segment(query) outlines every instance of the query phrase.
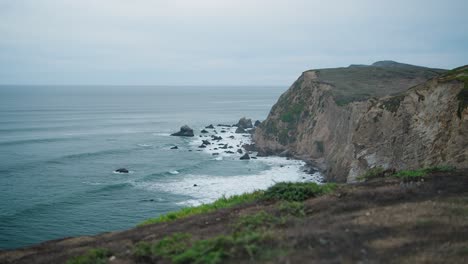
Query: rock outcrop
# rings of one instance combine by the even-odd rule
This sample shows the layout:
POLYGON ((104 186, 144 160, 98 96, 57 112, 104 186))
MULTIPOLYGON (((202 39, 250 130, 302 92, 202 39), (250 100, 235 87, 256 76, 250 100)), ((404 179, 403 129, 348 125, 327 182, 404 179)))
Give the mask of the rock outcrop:
POLYGON ((194 135, 193 129, 192 129, 186 125, 185 125, 181 127, 179 132, 177 132, 170 135, 173 136, 180 136, 189 137, 193 137, 194 135))
POLYGON ((252 120, 250 119, 245 118, 247 117, 242 117, 238 122, 236 125, 238 127, 244 129, 253 128, 252 120))
POLYGON ((295 157, 309 161, 319 167, 325 174, 329 180, 352 182, 370 168, 379 167, 386 169, 411 169, 436 165, 451 165, 463 168, 468 166, 468 66, 461 67, 445 73, 441 70, 388 62, 379 62, 371 66, 352 66, 345 68, 307 71, 282 95, 272 109, 267 119, 255 130, 254 139, 259 155, 279 154, 287 150, 295 157))

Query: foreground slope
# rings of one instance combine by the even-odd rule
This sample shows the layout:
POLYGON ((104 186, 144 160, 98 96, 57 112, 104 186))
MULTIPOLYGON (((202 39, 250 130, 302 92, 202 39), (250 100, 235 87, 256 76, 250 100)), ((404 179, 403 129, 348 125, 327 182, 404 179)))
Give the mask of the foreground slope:
POLYGON ((254 139, 257 149, 264 155, 285 153, 311 162, 322 169, 329 180, 353 182, 361 174, 373 167, 381 167, 385 169, 410 169, 441 164, 453 165, 459 167, 468 167, 468 113, 467 109, 468 65, 448 72, 393 62, 378 62, 371 66, 352 66, 344 68, 305 71, 300 77, 279 99, 272 109, 268 117, 255 132, 254 139))
POLYGON ((361 184, 339 186, 332 193, 300 202, 276 202, 272 200, 260 200, 230 208, 168 222, 148 225, 126 231, 109 233, 96 236, 79 237, 47 242, 33 247, 12 251, 0 252, 0 263, 64 263, 68 260, 77 261, 72 263, 90 263, 73 257, 84 255, 100 263, 218 263, 249 263, 253 261, 261 263, 382 263, 466 263, 468 257, 468 170, 433 172, 425 177, 405 178, 377 178, 361 184))

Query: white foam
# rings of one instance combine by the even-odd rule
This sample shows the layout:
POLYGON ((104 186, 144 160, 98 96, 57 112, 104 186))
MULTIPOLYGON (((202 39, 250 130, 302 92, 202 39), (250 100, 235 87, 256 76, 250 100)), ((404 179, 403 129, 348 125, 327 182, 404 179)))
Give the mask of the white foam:
POLYGON ((169 171, 170 174, 175 175, 179 174, 179 171, 175 170, 173 171, 169 171))
POLYGON ((178 204, 193 206, 212 202, 223 196, 230 196, 258 190, 264 190, 278 182, 303 182, 307 181, 320 182, 322 178, 319 172, 312 175, 303 172, 303 168, 304 162, 296 160, 287 160, 283 158, 275 157, 258 159, 257 162, 265 162, 272 165, 271 169, 262 171, 257 174, 247 175, 224 176, 202 175, 187 175, 156 182, 140 182, 136 183, 136 187, 146 189, 144 190, 170 192, 176 194, 189 196, 192 198, 178 204))
POLYGON ((170 133, 152 133, 153 136, 170 136, 170 133))
POLYGON ((150 147, 153 145, 149 144, 137 144, 138 146, 143 147, 150 147))
POLYGON ((215 129, 206 129, 209 133, 205 134, 201 134, 203 137, 195 136, 189 144, 194 148, 198 148, 198 146, 202 145, 204 139, 210 141, 211 145, 207 145, 206 148, 200 148, 203 152, 208 154, 213 155, 213 153, 218 153, 218 156, 227 158, 238 159, 246 152, 242 147, 242 145, 252 143, 250 134, 239 134, 235 133, 237 127, 229 127, 215 126, 215 129), (212 135, 217 136, 221 136, 222 140, 218 141, 211 138, 212 135), (232 146, 232 148, 222 149, 221 148, 224 144, 228 144, 228 146, 232 146), (236 150, 241 149, 243 150, 243 154, 239 154, 236 150), (226 151, 230 151, 235 153, 226 153, 226 151), (222 130, 226 131, 225 133, 221 133, 222 130), (213 132, 216 130, 217 134, 213 132))

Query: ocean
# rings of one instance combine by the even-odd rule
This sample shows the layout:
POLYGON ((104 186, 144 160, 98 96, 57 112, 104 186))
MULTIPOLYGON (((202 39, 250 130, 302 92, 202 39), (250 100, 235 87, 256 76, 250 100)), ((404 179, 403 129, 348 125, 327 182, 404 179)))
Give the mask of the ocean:
POLYGON ((233 147, 226 150, 216 149, 216 144, 204 149, 198 147, 201 143, 200 131, 209 124, 234 124, 243 116, 257 120, 264 120, 273 104, 287 87, 224 87, 104 86, 0 86, 0 249, 10 249, 68 236, 89 235, 111 231, 128 229, 147 219, 188 206, 211 202, 220 197, 267 188, 278 181, 319 181, 321 177, 319 173, 311 175, 304 172, 304 162, 276 157, 259 157, 255 160, 239 160, 238 145, 249 143, 251 138, 235 133, 233 128, 216 127, 217 135, 224 137, 222 143, 233 147), (186 123, 195 130, 195 137, 188 138, 169 136, 186 123), (126 168, 131 171, 127 174, 114 172, 119 168, 126 168), (231 150, 234 154, 224 152, 231 150))

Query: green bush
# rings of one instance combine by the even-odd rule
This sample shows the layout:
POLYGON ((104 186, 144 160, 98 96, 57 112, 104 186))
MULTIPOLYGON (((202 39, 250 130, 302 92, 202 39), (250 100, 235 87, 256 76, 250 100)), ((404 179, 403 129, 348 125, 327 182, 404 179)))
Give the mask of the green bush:
POLYGON ((182 208, 181 210, 163 215, 156 218, 149 219, 140 224, 140 226, 149 224, 173 221, 179 219, 188 217, 194 215, 206 213, 214 211, 218 209, 231 207, 237 205, 244 203, 251 202, 260 199, 263 195, 263 191, 256 191, 252 193, 247 193, 239 195, 235 195, 230 197, 223 197, 210 204, 204 204, 199 206, 182 208))
POLYGON ((281 182, 283 183, 278 183, 273 186, 269 188, 265 191, 264 196, 266 199, 270 199, 292 201, 303 201, 309 198, 314 197, 328 193, 332 192, 335 188, 337 184, 327 184, 321 185, 314 183, 303 183, 281 182))
POLYGON ((234 225, 234 229, 236 232, 243 231, 252 231, 257 230, 261 228, 268 228, 280 223, 281 221, 282 220, 272 215, 265 212, 266 211, 261 211, 261 212, 254 214, 250 215, 242 216, 238 219, 234 225))
POLYGON ((108 258, 113 254, 108 249, 96 248, 98 249, 93 249, 89 250, 86 254, 69 259, 66 263, 69 264, 103 264, 107 263, 108 258))

